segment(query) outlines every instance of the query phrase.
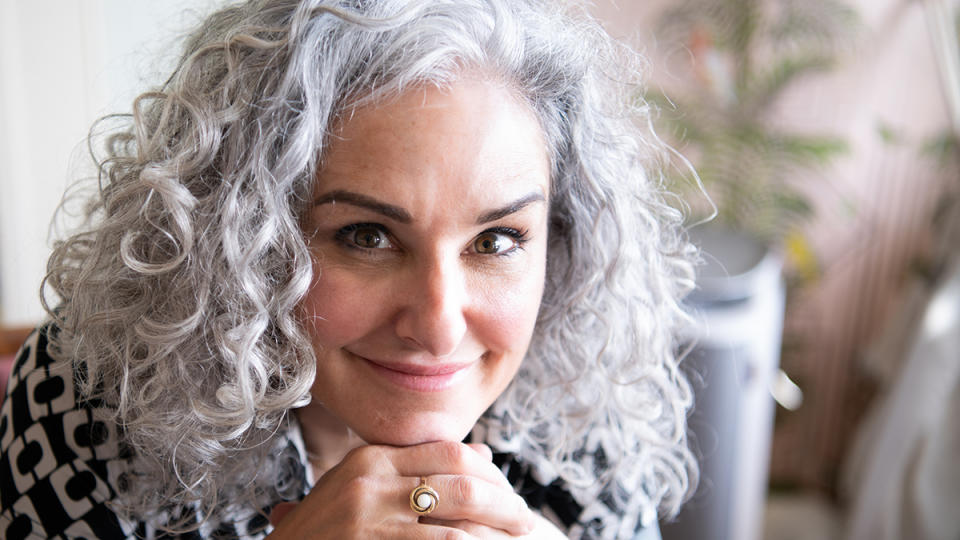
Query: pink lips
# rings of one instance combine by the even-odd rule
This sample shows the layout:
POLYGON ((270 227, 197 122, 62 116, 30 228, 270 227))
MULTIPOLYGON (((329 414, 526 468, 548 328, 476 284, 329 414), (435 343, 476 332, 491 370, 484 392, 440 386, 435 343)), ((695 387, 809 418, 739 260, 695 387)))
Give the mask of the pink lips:
POLYGON ((454 386, 466 374, 468 369, 474 363, 458 364, 451 363, 426 365, 414 364, 394 364, 382 363, 354 355, 365 362, 375 372, 389 381, 399 386, 410 390, 422 392, 432 392, 441 391, 454 386))

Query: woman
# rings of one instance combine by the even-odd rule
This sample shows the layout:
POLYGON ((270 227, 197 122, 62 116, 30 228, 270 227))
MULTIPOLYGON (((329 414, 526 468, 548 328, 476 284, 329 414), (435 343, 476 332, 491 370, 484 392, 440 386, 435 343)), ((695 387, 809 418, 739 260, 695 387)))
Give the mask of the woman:
POLYGON ((106 136, 88 227, 57 246, 47 268, 51 321, 26 343, 12 375, 0 422, 0 528, 8 538, 38 536, 154 537, 169 533, 219 537, 336 538, 656 537, 656 511, 674 514, 696 476, 684 433, 690 395, 677 366, 677 333, 688 322, 678 300, 691 286, 690 250, 680 230, 681 215, 664 203, 658 172, 661 145, 648 128, 646 108, 636 107, 631 55, 611 44, 595 22, 539 0, 255 0, 214 13, 190 36, 177 70, 160 90, 140 96, 129 119, 106 136))

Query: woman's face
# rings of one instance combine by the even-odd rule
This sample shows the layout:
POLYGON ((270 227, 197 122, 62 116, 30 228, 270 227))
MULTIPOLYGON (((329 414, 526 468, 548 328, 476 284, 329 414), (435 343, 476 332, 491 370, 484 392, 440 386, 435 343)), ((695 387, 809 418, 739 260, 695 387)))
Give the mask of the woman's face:
POLYGON ((407 445, 430 441, 462 439, 513 378, 529 346, 543 290, 547 234, 549 167, 543 135, 530 109, 502 86, 465 78, 446 91, 420 86, 385 104, 360 109, 337 126, 319 174, 307 229, 314 262, 315 280, 303 306, 317 358, 317 375, 311 394, 327 411, 369 443, 407 445))

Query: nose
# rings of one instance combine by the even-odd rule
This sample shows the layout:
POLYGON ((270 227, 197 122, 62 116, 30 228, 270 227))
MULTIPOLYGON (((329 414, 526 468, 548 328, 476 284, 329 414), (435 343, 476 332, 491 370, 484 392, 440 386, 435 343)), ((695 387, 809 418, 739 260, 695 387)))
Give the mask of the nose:
POLYGON ((437 256, 408 270, 412 273, 407 283, 406 302, 401 308, 396 321, 396 334, 409 344, 436 357, 445 357, 453 353, 463 340, 467 327, 465 313, 468 299, 463 270, 457 257, 444 258, 437 256))

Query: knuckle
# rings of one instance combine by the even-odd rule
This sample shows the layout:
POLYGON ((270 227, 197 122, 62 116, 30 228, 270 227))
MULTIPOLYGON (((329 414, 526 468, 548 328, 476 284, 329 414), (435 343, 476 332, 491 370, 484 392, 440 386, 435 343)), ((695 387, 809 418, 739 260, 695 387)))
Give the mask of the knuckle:
POLYGON ((365 470, 372 470, 378 468, 383 464, 389 461, 384 448, 374 445, 366 445, 350 450, 344 460, 355 464, 365 470))
POLYGON ((460 465, 465 464, 467 457, 466 452, 469 448, 461 443, 453 441, 445 441, 437 444, 439 445, 438 451, 447 459, 449 463, 460 465))
POLYGON ((340 490, 339 496, 347 500, 366 500, 375 489, 375 479, 366 475, 358 475, 347 480, 340 490))
POLYGON ((455 500, 462 504, 466 504, 475 503, 478 495, 478 487, 474 480, 467 476, 459 475, 454 478, 451 488, 453 492, 452 495, 455 500))

